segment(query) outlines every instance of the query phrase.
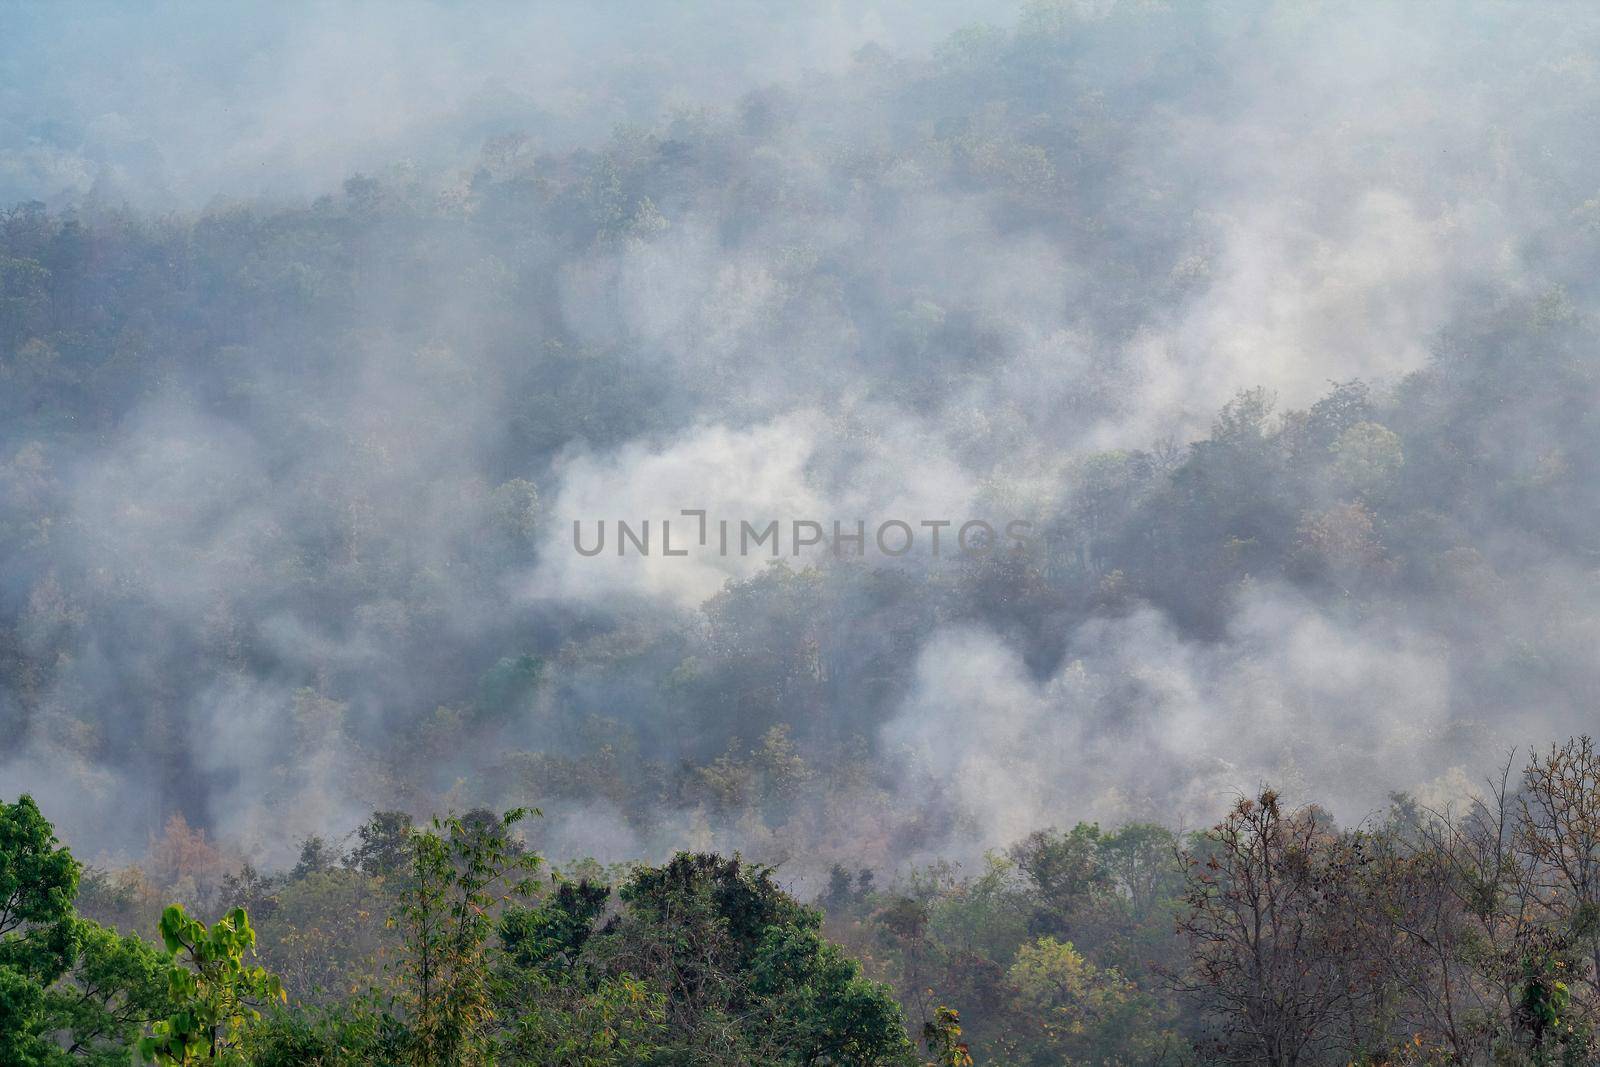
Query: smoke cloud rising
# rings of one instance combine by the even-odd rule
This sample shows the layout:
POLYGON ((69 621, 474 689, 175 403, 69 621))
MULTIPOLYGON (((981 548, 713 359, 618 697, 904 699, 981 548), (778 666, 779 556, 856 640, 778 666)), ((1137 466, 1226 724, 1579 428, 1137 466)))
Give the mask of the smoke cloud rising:
POLYGON ((373 809, 539 803, 544 848, 616 859, 714 843, 806 864, 974 853, 1077 818, 1208 820, 1233 793, 1270 779, 1355 821, 1400 789, 1448 799, 1518 743, 1582 729, 1596 692, 1595 314, 1600 13, 1571 7, 1273 4, 1127 3, 799 5, 285 5, 237 19, 199 5, 10 7, 0 58, 0 201, 17 204, 0 258, 8 306, 1 352, 0 795, 35 791, 74 844, 136 851, 172 812, 278 861, 310 833, 344 834, 373 809), (571 523, 675 516, 686 507, 752 520, 1012 517, 1037 523, 1038 547, 1014 559, 869 561, 580 557, 571 523))

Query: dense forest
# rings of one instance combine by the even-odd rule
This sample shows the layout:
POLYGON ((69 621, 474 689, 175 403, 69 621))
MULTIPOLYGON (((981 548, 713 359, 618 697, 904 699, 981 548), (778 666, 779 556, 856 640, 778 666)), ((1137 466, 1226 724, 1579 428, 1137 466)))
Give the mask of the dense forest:
POLYGON ((1293 809, 1272 789, 1238 800, 1215 826, 1188 834, 1141 822, 1108 832, 1093 823, 1036 831, 970 870, 935 862, 881 883, 873 869, 836 867, 812 906, 785 891, 772 867, 714 854, 679 852, 659 866, 581 861, 548 871, 519 828, 532 812, 475 810, 418 826, 403 812, 377 812, 354 832, 348 852, 311 837, 293 868, 273 875, 239 866, 176 815, 143 866, 112 873, 80 865, 28 795, 0 809, 0 1050, 15 1064, 135 1063, 362 1064, 829 1064, 958 1067, 991 1064, 1591 1064, 1600 1052, 1600 818, 1600 752, 1587 737, 1552 746, 1486 780, 1484 799, 1460 811, 1434 811, 1399 793, 1380 816, 1346 829, 1315 804, 1293 809), (166 898, 184 896, 221 916, 209 927, 166 898), (158 929, 164 949, 118 930, 158 929))
POLYGON ((339 20, 260 48, 233 81, 216 69, 262 21, 210 27, 215 64, 174 58, 200 8, 153 11, 137 40, 153 56, 119 103, 104 70, 63 82, 117 23, 22 10, 0 61, 0 500, 0 1062, 361 1063, 739 1064, 1590 1063, 1600 1003, 1600 761, 1592 750, 1600 628, 1600 14, 1583 8, 1296 3, 1048 0, 969 13, 888 5, 863 33, 728 2, 643 16, 605 47, 606 19, 563 28, 597 63, 525 75, 549 25, 410 0, 364 37, 339 20), (713 553, 583 556, 573 524, 678 520, 686 508, 733 520, 1028 524, 1031 537, 980 551, 713 553), (392 92, 265 92, 266 68, 312 81, 357 58, 392 92), (325 123, 242 106, 253 93, 325 123))

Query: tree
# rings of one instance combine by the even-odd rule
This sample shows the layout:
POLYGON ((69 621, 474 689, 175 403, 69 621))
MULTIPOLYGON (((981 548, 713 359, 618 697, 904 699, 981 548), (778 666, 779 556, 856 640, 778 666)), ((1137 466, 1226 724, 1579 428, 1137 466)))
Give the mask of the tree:
POLYGON ((590 986, 578 987, 539 977, 530 985, 520 986, 521 998, 508 1008, 498 1050, 508 1062, 548 1064, 576 1067, 629 1067, 658 1060, 665 1031, 665 996, 640 979, 625 976, 603 979, 590 986))
POLYGON ((210 927, 189 916, 179 904, 170 905, 162 914, 159 928, 169 959, 167 979, 176 1010, 166 1018, 155 1022, 136 1048, 140 1062, 186 1067, 191 1064, 245 1065, 251 1063, 245 1048, 250 1025, 260 1021, 259 1006, 287 1001, 279 980, 261 967, 248 964, 245 957, 254 954, 255 933, 243 908, 234 908, 210 927))
POLYGON ((935 1018, 924 1025, 924 1042, 933 1059, 932 1067, 972 1067, 973 1061, 968 1045, 963 1040, 959 1012, 944 1005, 936 1009, 935 1018))
POLYGON ((1203 836, 1204 854, 1189 854, 1186 875, 1188 909, 1178 925, 1189 944, 1192 962, 1183 987, 1201 995, 1219 1034, 1219 1052, 1238 1061, 1288 1067, 1307 1062, 1332 1042, 1331 1025, 1338 1012, 1338 973, 1330 964, 1326 938, 1330 907, 1329 882, 1335 875, 1331 827, 1313 810, 1284 813, 1277 793, 1266 789, 1255 799, 1241 797, 1228 817, 1203 836))
POLYGON ((518 972, 531 970, 553 975, 569 973, 576 969, 583 951, 611 895, 609 887, 582 880, 576 882, 562 881, 548 898, 535 907, 509 906, 499 922, 499 937, 506 954, 506 968, 518 972))
POLYGON ((371 985, 382 974, 384 958, 392 957, 399 944, 398 931, 375 918, 394 904, 393 892, 386 893, 383 881, 350 868, 335 868, 292 879, 273 887, 267 900, 271 908, 254 921, 258 929, 258 951, 264 963, 277 973, 301 1001, 327 1004, 371 985))
POLYGON ((887 1064, 903 1062, 912 1052, 899 1008, 886 988, 865 978, 857 964, 821 937, 821 913, 798 903, 773 882, 771 869, 716 855, 679 853, 664 867, 640 867, 618 893, 623 909, 590 941, 593 958, 609 977, 637 977, 665 994, 666 1028, 661 1044, 685 1062, 701 1064, 887 1064))
POLYGON ((1600 994, 1600 755, 1590 737, 1583 736, 1552 747, 1543 755, 1531 759, 1524 773, 1524 787, 1518 797, 1517 843, 1546 890, 1541 899, 1554 918, 1585 951, 1587 965, 1579 976, 1595 992, 1600 994))
POLYGON ((1546 754, 1530 759, 1518 799, 1516 841, 1525 869, 1524 879, 1541 925, 1518 947, 1522 971, 1513 1020, 1526 1035, 1535 1062, 1552 1062, 1555 1055, 1570 1059, 1592 1053, 1596 1021, 1592 1013, 1600 999, 1600 753, 1587 735, 1551 747, 1546 754))
POLYGON ((409 866, 402 886, 396 923, 403 929, 405 954, 398 1006, 406 1023, 407 1060, 422 1067, 451 1067, 482 1062, 490 1042, 494 1011, 489 940, 495 930, 496 909, 507 902, 527 898, 532 890, 531 875, 541 861, 510 838, 510 828, 530 813, 519 807, 498 818, 435 818, 429 827, 409 833, 409 866))
POLYGON ((72 971, 48 993, 46 1006, 55 1028, 66 1036, 60 1041, 68 1055, 90 1063, 121 1066, 128 1061, 128 1048, 135 1045, 146 1024, 171 1014, 174 1008, 167 976, 166 961, 161 952, 137 936, 126 936, 87 920, 77 919, 75 939, 78 954, 72 971))
POLYGON ((147 1023, 170 1009, 164 963, 159 953, 137 937, 124 936, 75 914, 74 905, 81 869, 68 850, 58 845, 51 826, 27 794, 14 804, 0 803, 0 988, 0 1062, 20 1065, 78 1062, 121 1065, 127 1061, 128 1049, 147 1023))
POLYGON ((766 1043, 781 1051, 776 1062, 800 1064, 849 1064, 868 1067, 906 1062, 912 1051, 898 1004, 885 987, 862 976, 858 962, 846 957, 838 947, 823 940, 814 922, 769 927, 751 965, 751 992, 756 1001, 766 1043))
POLYGON ((1126 1063, 1155 1061, 1166 1039, 1154 1002, 1114 969, 1096 967, 1070 944, 1047 936, 1020 948, 1007 976, 1016 993, 1016 1014, 1022 1025, 1033 1032, 1036 1063, 1126 1063))
POLYGON ((1011 856, 1033 884, 1038 901, 1038 907, 1030 927, 1034 934, 1066 934, 1070 932, 1075 914, 1093 902, 1092 898, 1108 886, 1108 877, 1099 860, 1100 831, 1098 825, 1079 823, 1068 833, 1053 829, 1035 832, 1011 848, 1011 856))
POLYGON ((664 1031, 665 997, 642 980, 626 975, 611 977, 596 974, 583 952, 595 932, 595 925, 611 897, 610 887, 581 880, 560 882, 536 906, 509 905, 499 920, 499 938, 503 952, 497 966, 495 995, 501 1026, 500 1051, 517 1062, 538 1060, 600 1067, 645 1061, 664 1031))
POLYGON ((31 796, 24 794, 13 804, 0 803, 0 938, 26 928, 43 928, 65 923, 70 917, 81 868, 67 849, 59 846, 50 823, 45 819, 31 796))
POLYGON ((1378 423, 1363 421, 1347 428, 1330 447, 1336 477, 1343 487, 1369 498, 1376 498, 1391 484, 1405 459, 1399 436, 1378 423))
POLYGON ((358 843, 346 859, 349 865, 369 876, 380 877, 389 875, 407 866, 410 858, 409 841, 412 830, 412 817, 401 811, 381 811, 374 813, 371 819, 357 829, 358 843))
POLYGON ((22 1066, 55 1062, 60 1052, 53 1038, 60 1020, 51 1011, 47 989, 67 972, 76 955, 78 931, 74 924, 73 905, 81 867, 67 849, 59 846, 52 828, 30 795, 23 794, 13 805, 0 802, 0 1062, 22 1066))
POLYGON ((1182 867, 1175 861, 1177 839, 1169 829, 1150 823, 1133 823, 1100 838, 1096 854, 1107 881, 1125 901, 1133 918, 1142 921, 1152 916, 1163 902, 1176 897, 1182 890, 1182 867))

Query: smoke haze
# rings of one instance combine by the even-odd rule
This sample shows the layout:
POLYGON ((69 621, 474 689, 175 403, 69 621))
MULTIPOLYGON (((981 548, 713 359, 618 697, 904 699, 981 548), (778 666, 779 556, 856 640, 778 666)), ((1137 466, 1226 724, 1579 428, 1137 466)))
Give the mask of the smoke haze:
POLYGON ((538 803, 542 848, 615 860, 713 843, 811 868, 978 852, 1077 818, 1207 820, 1235 793, 1270 779, 1355 821, 1400 789, 1447 801, 1516 744, 1583 730, 1600 690, 1595 326, 1600 228, 1600 12, 1580 6, 1084 2, 815 5, 281 5, 236 18, 212 6, 5 5, 0 53, 0 202, 11 204, 0 261, 0 797, 31 790, 81 851, 138 849, 174 811, 251 853, 283 861, 313 832, 340 837, 374 809, 538 803), (736 520, 1027 519, 1041 534, 1025 553, 980 559, 644 558, 574 553, 572 522, 676 518, 685 507, 736 520))

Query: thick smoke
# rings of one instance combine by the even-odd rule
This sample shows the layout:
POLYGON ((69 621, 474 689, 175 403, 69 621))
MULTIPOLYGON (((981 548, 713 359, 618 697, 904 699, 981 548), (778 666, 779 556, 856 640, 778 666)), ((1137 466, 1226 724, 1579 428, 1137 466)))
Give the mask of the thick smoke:
MULTIPOLYGON (((1584 322, 1594 309, 1596 14, 1480 3, 1451 18, 1419 5, 1002 3, 975 14, 957 5, 623 5, 612 8, 288 5, 241 20, 174 4, 136 20, 98 7, 12 8, 0 98, 0 197, 42 200, 93 228, 145 227, 218 275, 214 303, 153 305, 122 327, 97 367, 170 365, 70 431, 0 430, 7 496, 52 523, 1 564, 14 655, 42 665, 0 700, 14 746, 0 764, 0 795, 36 791, 72 840, 135 851, 174 809, 253 852, 281 859, 308 833, 342 834, 374 808, 541 802, 546 848, 619 860, 690 843, 887 862, 942 849, 972 853, 1075 818, 1201 820, 1266 778, 1357 820, 1399 788, 1450 796, 1515 744, 1582 728, 1597 614, 1593 559, 1555 533, 1535 551, 1505 509, 1459 487, 1434 531, 1363 526, 1366 505, 1428 490, 1428 456, 1377 423, 1430 424, 1418 395, 1491 307, 1534 307, 1554 323, 1584 322), (1088 544, 1118 540, 1130 560, 1176 504, 1156 492, 1238 392, 1264 385, 1279 401, 1267 429, 1354 378, 1372 384, 1370 419, 1338 429, 1339 462, 1286 523, 1335 562, 1317 583, 1251 575, 1179 596, 1194 574, 1101 567, 1088 544), (807 552, 825 578, 745 606, 771 572, 760 558, 580 558, 571 524, 677 518, 686 507, 734 520, 1029 519, 1041 533, 1039 567, 1094 572, 1060 602, 995 605, 967 563, 914 557, 875 578, 807 552), (787 818, 719 822, 715 805, 664 770, 649 818, 594 753, 668 768, 744 752, 788 724, 808 755, 866 752, 866 780, 783 794, 787 818), (799 613, 813 612, 805 683, 748 683, 799 613), (1428 585, 1388 571, 1400 543, 1433 537, 1442 563, 1428 585), (180 317, 211 318, 204 376, 169 349, 180 317), (1095 528, 1108 470, 1145 503, 1095 528), (930 592, 898 602, 878 581, 922 582, 930 592), (838 693, 835 675, 879 687, 838 693)), ((1573 458, 1580 417, 1499 424, 1490 403, 1469 436, 1530 485, 1573 458)), ((23 339, 4 359, 6 387, 50 401, 59 354, 23 339)), ((1594 518, 1583 494, 1560 505, 1552 530, 1594 518)))

